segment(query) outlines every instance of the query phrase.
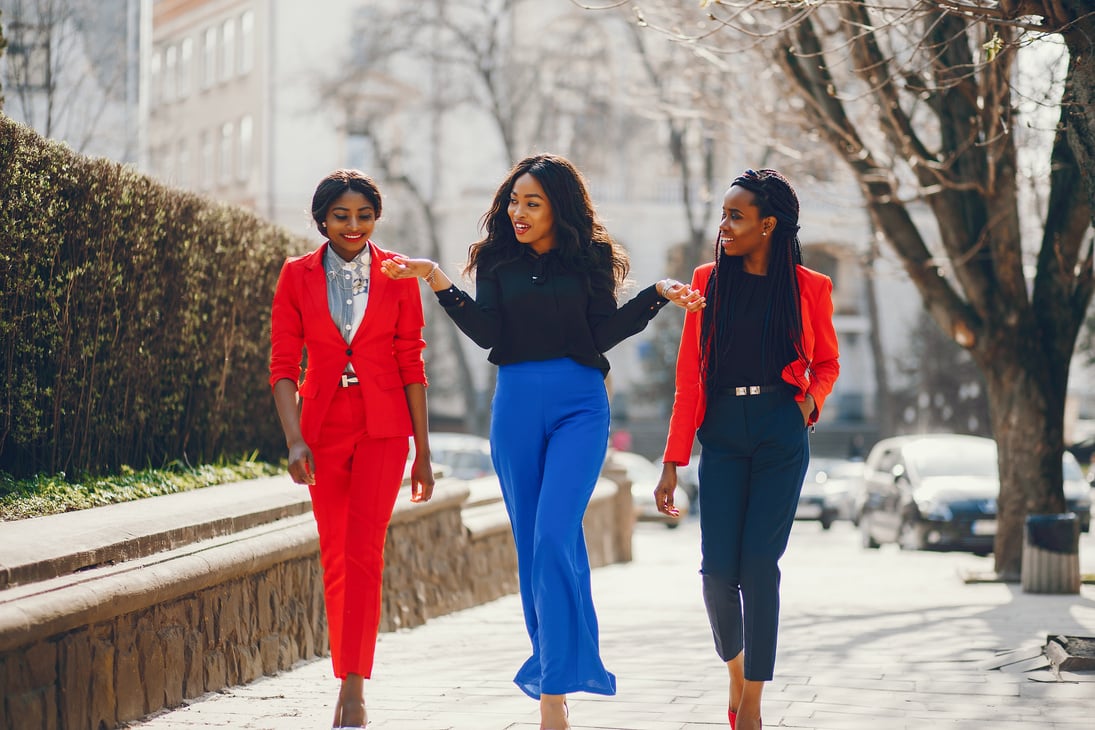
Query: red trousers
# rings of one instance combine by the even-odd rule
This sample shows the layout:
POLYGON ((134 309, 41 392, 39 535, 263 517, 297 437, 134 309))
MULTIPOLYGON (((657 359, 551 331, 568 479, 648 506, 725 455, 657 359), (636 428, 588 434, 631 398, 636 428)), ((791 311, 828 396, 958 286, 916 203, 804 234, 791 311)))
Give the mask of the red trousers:
POLYGON ((343 680, 350 673, 371 677, 380 618, 384 544, 387 530, 402 480, 409 446, 407 437, 371 438, 366 433, 361 388, 352 386, 339 389, 332 401, 317 443, 310 444, 315 462, 315 484, 309 488, 319 535, 331 656, 335 675, 343 680))

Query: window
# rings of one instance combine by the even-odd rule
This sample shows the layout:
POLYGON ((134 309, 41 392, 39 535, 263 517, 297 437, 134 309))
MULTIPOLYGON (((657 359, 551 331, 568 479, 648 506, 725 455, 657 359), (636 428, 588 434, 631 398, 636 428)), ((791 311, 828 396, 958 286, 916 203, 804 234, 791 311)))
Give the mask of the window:
POLYGON ((236 61, 235 55, 236 51, 235 36, 235 23, 234 19, 229 19, 222 24, 221 33, 220 64, 220 81, 226 81, 232 78, 235 73, 236 61))
POLYGON ((191 184, 191 164, 189 147, 186 139, 180 139, 178 143, 177 152, 177 161, 176 165, 177 183, 180 187, 189 187, 191 184))
POLYGON ((191 74, 193 50, 193 40, 190 38, 184 38, 179 45, 176 90, 178 99, 184 99, 189 95, 191 87, 191 74))
POLYGON ((244 76, 252 70, 254 63, 254 55, 255 51, 254 38, 254 12, 249 10, 240 16, 239 61, 239 73, 244 76))
POLYGON ((158 106, 161 102, 162 82, 162 75, 161 70, 163 57, 159 51, 155 51, 152 56, 149 67, 149 91, 150 97, 149 102, 150 106, 154 108, 158 106))
POLYGON ((245 182, 250 179, 252 170, 253 146, 253 123, 251 115, 246 115, 239 121, 239 144, 237 160, 237 175, 239 180, 245 182))
POLYGON ((157 177, 162 181, 173 184, 176 173, 176 161, 175 157, 172 153, 171 145, 167 143, 157 150, 156 155, 158 160, 157 165, 157 177))
POLYGON ((204 190, 209 189, 212 185, 214 156, 213 151, 213 141, 211 133, 208 130, 201 133, 201 150, 200 154, 198 184, 199 188, 204 190))
POLYGON ((177 76, 177 50, 176 46, 172 45, 167 47, 164 53, 163 82, 163 101, 170 104, 176 100, 177 76))
POLYGON ((231 181, 232 173, 233 150, 234 138, 234 127, 232 122, 226 122, 221 127, 218 173, 218 179, 221 184, 227 184, 231 181))
POLYGON ((217 29, 214 27, 206 29, 203 35, 202 62, 202 88, 205 89, 212 87, 215 82, 216 78, 217 40, 217 29))

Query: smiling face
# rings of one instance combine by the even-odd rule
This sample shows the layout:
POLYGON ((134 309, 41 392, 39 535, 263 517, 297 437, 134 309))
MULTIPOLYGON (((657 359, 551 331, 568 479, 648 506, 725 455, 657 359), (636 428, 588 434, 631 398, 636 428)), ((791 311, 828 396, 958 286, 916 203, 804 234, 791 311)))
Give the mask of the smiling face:
POLYGON ((348 262, 364 249, 375 228, 377 216, 373 205, 364 194, 353 190, 348 190, 335 199, 328 209, 324 221, 326 234, 330 241, 330 245, 340 257, 348 262))
POLYGON ((540 255, 555 247, 555 234, 554 215, 551 204, 540 182, 532 174, 526 173, 515 179, 507 210, 518 242, 529 246, 540 255))
POLYGON ((737 185, 730 187, 725 194, 719 230, 719 244, 726 255, 743 257, 743 269, 749 273, 763 275, 767 273, 771 236, 776 224, 776 218, 772 216, 762 218, 753 193, 737 185))

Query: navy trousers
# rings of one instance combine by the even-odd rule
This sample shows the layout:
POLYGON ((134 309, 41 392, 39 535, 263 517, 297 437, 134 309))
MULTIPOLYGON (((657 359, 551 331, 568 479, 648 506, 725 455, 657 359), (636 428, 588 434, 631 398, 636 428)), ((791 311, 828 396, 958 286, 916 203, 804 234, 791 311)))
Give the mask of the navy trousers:
POLYGON ((747 680, 766 681, 773 677, 778 627, 780 572, 778 562, 786 548, 809 459, 808 432, 800 409, 790 389, 750 396, 719 395, 711 399, 697 435, 702 447, 698 470, 699 480, 703 593, 718 655, 727 662, 744 650, 744 673, 747 680))
POLYGON ((598 625, 591 594, 590 567, 581 523, 606 456, 609 428, 609 407, 602 372, 567 358, 500 366, 492 407, 491 450, 511 524, 518 558, 520 590, 525 621, 533 653, 516 674, 514 683, 535 700, 542 694, 565 694, 578 691, 615 695, 615 677, 605 669, 599 654, 598 625))

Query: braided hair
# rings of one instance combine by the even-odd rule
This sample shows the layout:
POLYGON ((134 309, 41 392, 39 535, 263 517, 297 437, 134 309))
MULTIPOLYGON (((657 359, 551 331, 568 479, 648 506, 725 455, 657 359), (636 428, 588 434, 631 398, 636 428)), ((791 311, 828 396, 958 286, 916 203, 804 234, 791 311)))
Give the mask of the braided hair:
POLYGON ((491 207, 481 220, 480 227, 485 233, 484 238, 470 246, 464 274, 470 276, 479 266, 490 270, 521 257, 526 249, 516 238, 508 211, 509 202, 516 180, 527 173, 539 182, 551 204, 554 217, 557 256, 565 270, 585 275, 590 283, 595 276, 615 292, 625 280, 630 269, 626 251, 613 240, 597 215, 582 175, 570 161, 560 155, 538 154, 524 158, 514 166, 498 189, 491 207))
MULTIPOLYGON (((733 180, 730 187, 738 186, 752 192, 761 218, 775 217, 777 222, 770 238, 770 253, 767 274, 770 278, 772 295, 767 304, 762 338, 761 355, 763 368, 782 367, 796 356, 802 356, 802 325, 799 290, 796 269, 802 262, 801 246, 798 238, 800 206, 796 193, 783 175, 772 169, 749 170, 733 180)), ((708 303, 701 316, 700 364, 709 398, 714 396, 720 357, 728 357, 727 348, 734 325, 735 309, 734 300, 743 271, 743 257, 726 255, 716 237, 715 250, 715 264, 707 284, 706 297, 708 303)))

